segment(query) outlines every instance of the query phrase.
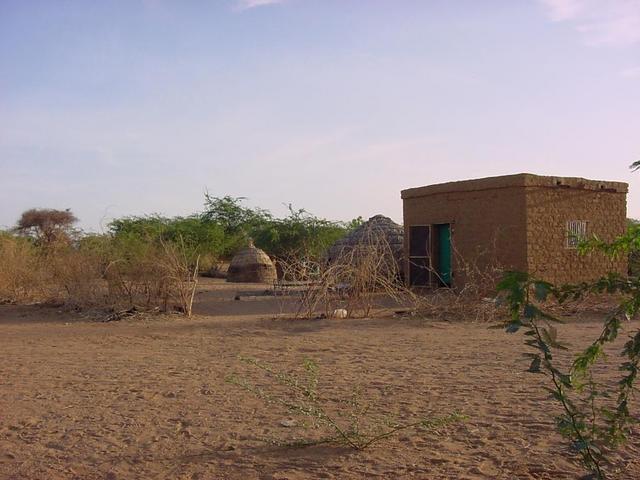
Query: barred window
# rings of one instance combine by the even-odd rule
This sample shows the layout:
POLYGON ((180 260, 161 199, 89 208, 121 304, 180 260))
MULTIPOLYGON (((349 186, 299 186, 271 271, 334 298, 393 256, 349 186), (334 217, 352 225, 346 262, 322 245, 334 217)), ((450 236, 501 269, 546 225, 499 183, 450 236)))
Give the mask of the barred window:
POLYGON ((577 248, 578 244, 586 238, 587 230, 587 222, 585 221, 572 220, 567 222, 567 231, 566 248, 577 248))

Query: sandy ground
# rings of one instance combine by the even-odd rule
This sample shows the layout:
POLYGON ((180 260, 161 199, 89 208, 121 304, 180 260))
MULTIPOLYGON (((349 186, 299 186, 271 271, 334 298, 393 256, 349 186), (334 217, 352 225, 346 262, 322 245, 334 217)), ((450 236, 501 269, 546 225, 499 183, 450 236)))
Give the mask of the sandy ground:
MULTIPOLYGON (((292 321, 272 318, 282 308, 267 299, 232 300, 236 291, 206 289, 198 296, 197 315, 191 319, 173 316, 100 323, 49 308, 0 306, 0 478, 31 479, 245 479, 368 478, 470 479, 474 478, 575 479, 585 474, 578 461, 571 458, 565 443, 554 430, 553 417, 559 410, 542 389, 546 378, 523 372, 527 369, 522 335, 488 329, 486 324, 434 322, 409 318, 292 321), (320 365, 319 393, 331 400, 347 399, 357 388, 376 401, 375 410, 406 421, 458 411, 468 415, 468 420, 432 432, 408 431, 362 452, 327 445, 303 448, 277 447, 264 443, 263 437, 287 439, 308 434, 305 429, 280 425, 289 414, 278 406, 268 405, 224 381, 233 372, 259 383, 265 378, 239 361, 238 354, 258 358, 287 371, 311 357, 320 365)), ((617 458, 613 478, 640 479, 640 441, 636 435, 617 458)), ((591 320, 562 325, 560 333, 586 342, 597 335, 599 325, 591 320)))

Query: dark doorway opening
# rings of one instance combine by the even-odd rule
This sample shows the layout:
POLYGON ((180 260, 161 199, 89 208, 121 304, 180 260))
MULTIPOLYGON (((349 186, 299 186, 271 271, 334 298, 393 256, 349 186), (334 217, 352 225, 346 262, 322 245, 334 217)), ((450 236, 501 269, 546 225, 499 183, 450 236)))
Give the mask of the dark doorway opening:
POLYGON ((409 226, 409 285, 417 287, 452 287, 453 270, 452 263, 452 246, 451 237, 452 233, 451 224, 421 225, 409 226))
POLYGON ((428 225, 409 226, 409 282, 410 286, 429 286, 431 283, 431 261, 430 257, 431 245, 431 227, 428 225))

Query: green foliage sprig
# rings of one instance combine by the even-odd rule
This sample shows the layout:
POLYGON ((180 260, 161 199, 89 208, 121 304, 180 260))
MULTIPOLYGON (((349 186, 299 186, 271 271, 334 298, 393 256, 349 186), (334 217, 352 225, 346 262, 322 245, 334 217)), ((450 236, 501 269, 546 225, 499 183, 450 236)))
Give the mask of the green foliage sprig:
POLYGON ((614 341, 621 331, 624 322, 634 317, 640 308, 640 281, 611 274, 596 281, 558 287, 521 272, 508 272, 498 286, 498 290, 509 307, 511 318, 505 325, 507 332, 514 333, 524 327, 525 343, 535 351, 526 355, 532 359, 528 372, 548 374, 553 386, 548 389, 552 397, 562 405, 563 412, 557 419, 558 428, 561 434, 570 439, 574 448, 580 455, 586 467, 599 479, 606 478, 603 466, 607 461, 607 453, 626 440, 631 424, 636 421, 631 415, 628 407, 638 373, 640 358, 640 331, 631 337, 621 352, 624 360, 619 367, 624 375, 615 386, 600 385, 594 379, 592 372, 594 365, 603 358, 605 345, 614 341), (598 338, 576 356, 569 369, 565 371, 561 370, 554 361, 554 352, 567 349, 567 345, 559 341, 557 330, 554 325, 561 321, 543 310, 542 304, 552 299, 559 303, 582 298, 589 293, 621 294, 623 298, 618 306, 605 317, 602 331, 598 338), (615 408, 610 408, 600 400, 615 396, 615 408))
POLYGON ((623 235, 618 237, 613 242, 607 242, 595 236, 582 242, 578 246, 579 253, 584 254, 594 252, 602 252, 611 257, 617 258, 619 256, 628 254, 632 252, 640 250, 640 224, 634 223, 629 223, 626 231, 623 235))
POLYGON ((362 401, 358 390, 354 389, 349 399, 336 402, 329 400, 318 392, 319 374, 319 365, 311 359, 305 359, 302 366, 302 376, 281 371, 255 358, 239 357, 242 362, 263 372, 271 382, 268 389, 256 385, 244 378, 237 375, 228 376, 226 381, 243 389, 270 405, 276 405, 284 408, 291 414, 303 419, 302 426, 322 431, 324 435, 318 439, 298 439, 293 442, 286 442, 270 439, 269 442, 279 445, 301 447, 329 443, 345 446, 358 450, 363 450, 402 431, 410 429, 432 430, 467 419, 464 415, 453 413, 442 417, 422 419, 406 423, 375 419, 370 415, 371 403, 362 401))

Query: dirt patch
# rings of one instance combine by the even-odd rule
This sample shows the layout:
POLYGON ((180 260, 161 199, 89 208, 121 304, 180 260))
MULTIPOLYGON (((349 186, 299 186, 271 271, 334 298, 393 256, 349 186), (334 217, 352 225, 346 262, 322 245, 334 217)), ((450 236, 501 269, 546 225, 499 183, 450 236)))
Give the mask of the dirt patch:
MULTIPOLYGON (((525 373, 528 363, 523 356, 522 336, 488 329, 486 324, 429 322, 412 318, 288 321, 244 311, 218 316, 200 315, 188 320, 177 315, 106 323, 91 322, 54 309, 0 306, 0 478, 99 479, 157 478, 166 479, 444 478, 575 479, 584 473, 578 462, 567 460, 565 442, 555 432, 551 415, 559 411, 542 390, 545 377, 525 373), (470 420, 430 433, 407 432, 361 453, 327 446, 299 449, 271 447, 259 439, 266 437, 287 438, 291 431, 280 424, 287 413, 266 405, 224 382, 229 373, 243 370, 238 354, 255 357, 287 369, 298 365, 308 356, 320 364, 320 392, 335 397, 348 396, 356 384, 386 391, 381 407, 404 419, 462 411, 470 420)), ((622 469, 615 478, 640 478, 640 442, 636 436, 617 461, 622 469)), ((598 335, 598 322, 573 322, 560 328, 560 334, 586 341, 598 335)), ((234 302, 222 294, 230 308, 243 308, 243 300, 234 302)), ((196 312, 219 307, 201 300, 196 312)))

